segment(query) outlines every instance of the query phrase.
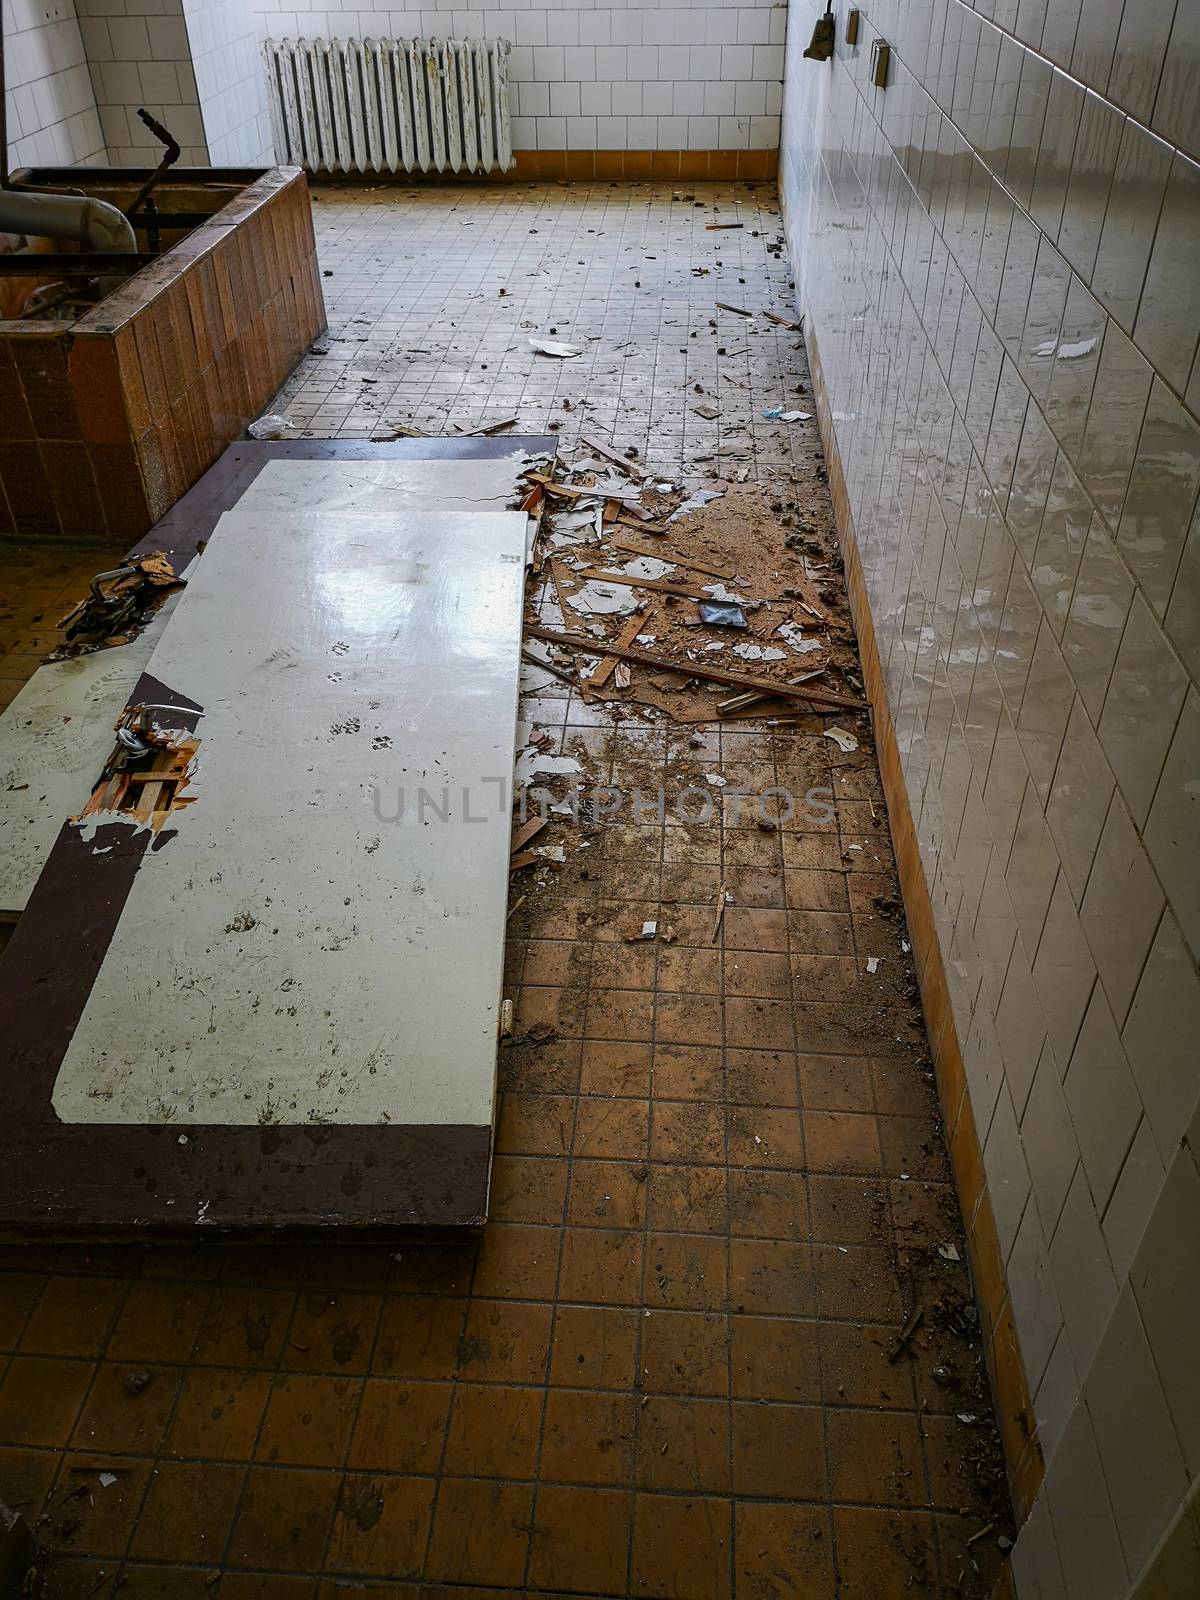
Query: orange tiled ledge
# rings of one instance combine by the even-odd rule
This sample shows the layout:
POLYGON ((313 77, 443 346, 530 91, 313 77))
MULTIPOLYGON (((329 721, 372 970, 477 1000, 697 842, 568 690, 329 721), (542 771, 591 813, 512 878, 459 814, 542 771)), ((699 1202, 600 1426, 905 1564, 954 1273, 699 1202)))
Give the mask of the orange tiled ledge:
POLYGON ((261 410, 326 323, 306 179, 297 168, 265 170, 215 214, 75 322, 0 321, 0 533, 35 539, 113 537, 133 542, 159 519, 261 410))
MULTIPOLYGON (((521 150, 514 152, 514 166, 505 172, 470 175, 414 174, 398 179, 402 182, 432 183, 468 181, 484 183, 547 180, 596 181, 636 181, 773 180, 777 174, 778 150, 727 151, 521 150)), ((370 175, 373 181, 379 181, 378 175, 370 175)))
POLYGON ((1016 1333, 975 1123, 927 883, 919 852, 867 596, 848 493, 831 421, 816 335, 806 323, 806 335, 819 422, 852 611, 860 644, 863 675, 871 707, 882 780, 953 1168, 968 1241, 970 1260, 1017 1523, 1027 1516, 1045 1471, 1033 1408, 1016 1333))

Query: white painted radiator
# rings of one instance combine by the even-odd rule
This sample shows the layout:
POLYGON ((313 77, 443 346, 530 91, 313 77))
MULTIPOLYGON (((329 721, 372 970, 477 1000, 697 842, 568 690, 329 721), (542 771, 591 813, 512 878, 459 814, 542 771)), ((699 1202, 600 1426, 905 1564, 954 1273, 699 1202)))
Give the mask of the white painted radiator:
POLYGON ((513 164, 508 87, 508 40, 383 39, 314 40, 267 39, 263 45, 277 161, 320 173, 427 172, 476 172, 508 168, 513 164))

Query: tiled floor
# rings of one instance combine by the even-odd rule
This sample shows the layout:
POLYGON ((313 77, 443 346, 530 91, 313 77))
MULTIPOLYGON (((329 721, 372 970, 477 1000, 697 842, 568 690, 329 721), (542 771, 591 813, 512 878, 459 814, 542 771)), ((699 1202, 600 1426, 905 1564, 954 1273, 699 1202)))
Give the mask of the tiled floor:
MULTIPOLYGON (((608 722, 603 710, 551 690, 529 713, 588 749, 602 777, 673 782, 707 771, 752 786, 833 787, 837 808, 769 832, 719 813, 708 827, 613 825, 514 916, 508 962, 518 1041, 505 1053, 492 1220, 476 1242, 4 1248, 0 1274, 0 1491, 46 1538, 50 1595, 279 1600, 573 1594, 691 1600, 990 1595, 999 1560, 995 1436, 978 1357, 959 1227, 898 921, 888 904, 897 894, 876 771, 811 730, 689 734, 608 722), (675 926, 674 944, 627 944, 624 930, 646 916, 675 926), (925 1318, 894 1363, 888 1352, 914 1304, 925 1318), (714 906, 722 883, 733 896, 714 939, 714 906), (869 956, 896 977, 867 989, 869 956)), ((324 190, 315 209, 332 328, 282 397, 295 420, 318 435, 468 427, 514 414, 529 432, 559 421, 565 447, 583 430, 640 451, 661 472, 697 478, 720 448, 723 468, 800 498, 800 521, 829 525, 814 433, 765 422, 761 408, 791 401, 808 377, 795 332, 713 309, 716 301, 789 310, 771 189, 547 186, 499 190, 324 190), (589 344, 577 361, 536 360, 525 342, 533 328, 589 344), (720 399, 718 422, 694 414, 695 383, 720 399), (715 214, 744 228, 710 233, 715 214)))

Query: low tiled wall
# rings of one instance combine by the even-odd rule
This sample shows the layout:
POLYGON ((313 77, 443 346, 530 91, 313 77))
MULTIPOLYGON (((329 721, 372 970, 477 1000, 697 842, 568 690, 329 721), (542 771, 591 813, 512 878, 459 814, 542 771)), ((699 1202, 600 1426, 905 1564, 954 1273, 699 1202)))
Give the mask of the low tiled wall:
POLYGON ((297 169, 272 169, 248 184, 227 205, 75 323, 0 321, 0 532, 30 538, 138 537, 150 528, 258 414, 326 323, 306 180, 297 169))
POLYGON ((1200 787, 1200 324, 1195 293, 1200 247, 1200 101, 1184 92, 1200 73, 1196 7, 883 0, 861 8, 857 45, 845 44, 847 4, 837 0, 835 59, 822 63, 802 57, 825 0, 791 0, 780 167, 786 221, 901 871, 1020 1527, 1011 1576, 1021 1600, 1126 1600, 1175 1554, 1157 1547, 1185 1527, 1193 1588, 1200 1593, 1200 1528, 1193 1527, 1200 1468, 1200 1369, 1193 1354, 1200 1301, 1200 977, 1200 787), (871 45, 891 45, 886 87, 874 83, 871 45))

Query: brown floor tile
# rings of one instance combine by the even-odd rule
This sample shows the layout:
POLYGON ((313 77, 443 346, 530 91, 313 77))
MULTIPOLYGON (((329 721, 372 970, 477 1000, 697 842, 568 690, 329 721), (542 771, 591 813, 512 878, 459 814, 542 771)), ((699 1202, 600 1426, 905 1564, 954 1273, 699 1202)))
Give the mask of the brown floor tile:
POLYGON ((436 1300, 431 1298, 395 1296, 385 1302, 370 1370, 377 1374, 426 1379, 451 1379, 456 1373, 460 1341, 464 1330, 468 1305, 465 1299, 436 1300))
POLYGON ((829 1057, 802 1055, 797 1062, 801 1089, 801 1099, 806 1111, 843 1112, 872 1115, 875 1111, 874 1086, 870 1063, 866 1058, 850 1056, 829 1057))
POLYGON ((288 1290, 221 1287, 215 1291, 207 1306, 192 1353, 192 1360, 209 1364, 273 1366, 279 1359, 292 1315, 295 1295, 288 1290))
POLYGON ((719 1397, 727 1394, 729 1387, 729 1338, 727 1317, 720 1313, 659 1311, 645 1317, 642 1324, 640 1383, 647 1393, 719 1397))
POLYGON ((725 1239, 656 1233, 648 1236, 644 1296, 646 1305, 665 1309, 724 1310, 727 1302, 727 1247, 725 1239))
POLYGON ((654 1046, 652 1087, 654 1098, 674 1101, 695 1100, 707 1101, 721 1099, 724 1087, 724 1072, 721 1050, 714 1046, 698 1046, 659 1043, 654 1046))
POLYGON ((443 1467, 446 1472, 456 1476, 479 1476, 525 1479, 534 1477, 544 1396, 542 1389, 461 1384, 456 1387, 443 1467))
POLYGON ((799 1102, 795 1055, 789 1050, 730 1049, 726 1053, 726 1067, 729 1098, 731 1102, 765 1106, 796 1106, 799 1102))
POLYGON ((472 1288, 476 1295, 523 1299, 548 1299, 553 1295, 558 1265, 559 1231, 555 1229, 495 1223, 488 1226, 482 1235, 472 1288))
POLYGON ((220 1561, 247 1473, 242 1465, 161 1461, 154 1468, 130 1547, 130 1554, 142 1560, 204 1563, 220 1561))
POLYGON ((852 1112, 806 1110, 803 1118, 809 1165, 814 1172, 841 1173, 878 1173, 881 1169, 881 1158, 877 1120, 875 1116, 852 1112))
POLYGON ((634 1042, 647 1041, 652 1038, 653 1016, 653 1002, 650 995, 630 990, 596 988, 590 991, 587 1001, 585 1039, 634 1042))
POLYGON ((804 1500, 824 1500, 826 1493, 825 1449, 822 1416, 819 1407, 769 1405, 760 1402, 735 1402, 732 1408, 733 1486, 736 1495, 804 1500))
POLYGON ((68 1277, 48 1280, 26 1323, 20 1344, 22 1354, 94 1357, 102 1353, 126 1289, 124 1282, 88 1277, 68 1277))
POLYGON ((721 1006, 716 996, 695 995, 659 994, 656 1001, 655 1014, 655 1039, 659 1044, 680 1045, 717 1045, 722 1039, 721 1006))
POLYGON ((615 1308, 560 1305, 556 1316, 550 1381, 554 1386, 627 1390, 633 1385, 636 1362, 640 1312, 615 1308))
POLYGON ((817 1328, 815 1323, 787 1318, 735 1315, 731 1320, 731 1350, 732 1388, 735 1398, 756 1401, 780 1401, 815 1404, 821 1399, 817 1328))
POLYGON ((32 1272, 5 1272, 0 1275, 0 1351, 9 1352, 16 1348, 27 1320, 40 1295, 44 1281, 42 1275, 32 1272))
POLYGON ((0 1443, 51 1446, 67 1444, 95 1369, 90 1362, 17 1355, 10 1363, 0 1388, 0 1443))
POLYGON ((575 1101, 573 1097, 533 1093, 506 1092, 501 1097, 495 1143, 497 1153, 505 1156, 524 1155, 561 1156, 570 1150, 575 1121, 575 1101))
POLYGON ((827 1317, 881 1321, 900 1320, 901 1302, 900 1288, 885 1250, 877 1246, 844 1246, 817 1244, 813 1250, 813 1266, 817 1305, 820 1315, 827 1317))
POLYGON ((107 1348, 109 1359, 129 1361, 185 1361, 191 1352, 212 1291, 207 1285, 193 1285, 174 1281, 134 1283, 123 1306, 107 1348))
POLYGON ((342 1479, 325 1565, 332 1574, 343 1571, 383 1575, 395 1579, 416 1578, 424 1563, 436 1485, 433 1479, 410 1477, 372 1477, 349 1473, 342 1479))
POLYGON ((924 1504, 927 1499, 917 1422, 913 1416, 869 1410, 847 1411, 830 1409, 825 1415, 828 1429, 832 1498, 837 1501, 899 1506, 924 1504))
POLYGON ((728 1211, 725 1168, 718 1166, 691 1166, 681 1165, 655 1165, 650 1168, 647 1187, 649 1192, 648 1211, 650 1226, 658 1232, 724 1233, 728 1226, 728 1211))
POLYGON ((471 1304, 458 1353, 458 1377, 470 1382, 539 1383, 544 1382, 549 1354, 552 1311, 549 1305, 475 1299, 471 1304))
POLYGON ((643 1159, 647 1150, 649 1119, 649 1105, 648 1101, 622 1098, 581 1098, 577 1103, 578 1108, 574 1136, 574 1154, 590 1158, 617 1157, 625 1159, 643 1159))
POLYGON ((229 1561, 236 1567, 264 1568, 309 1573, 319 1568, 341 1483, 337 1473, 261 1467, 251 1467, 230 1540, 229 1561))
POLYGON ((772 1109, 757 1107, 737 1106, 730 1108, 728 1119, 728 1154, 731 1163, 746 1168, 756 1167, 798 1170, 806 1166, 804 1127, 800 1113, 791 1109, 772 1109))
POLYGON ((523 1580, 530 1534, 533 1491, 529 1485, 489 1482, 482 1480, 445 1479, 439 1487, 426 1570, 427 1578, 459 1584, 480 1583, 516 1588, 523 1580))
POLYGON ((696 1101, 674 1102, 656 1099, 653 1106, 650 1145, 650 1158, 656 1162, 686 1161, 700 1163, 724 1162, 725 1156, 725 1107, 696 1101))
POLYGON ((913 1410, 914 1398, 911 1370, 908 1361, 890 1362, 888 1354, 895 1340, 895 1328, 848 1322, 823 1322, 820 1327, 822 1389, 826 1404, 833 1406, 866 1406, 879 1408, 913 1410))
POLYGON ((628 1487, 632 1481, 635 1447, 635 1404, 630 1395, 551 1390, 547 1397, 540 1472, 543 1481, 590 1483, 628 1487))
POLYGON ((551 1158, 497 1155, 493 1161, 490 1206, 490 1215, 497 1221, 556 1224, 561 1220, 567 1187, 567 1168, 565 1163, 551 1158))
POLYGON ((530 1586, 539 1590, 559 1590, 589 1594, 624 1594, 632 1503, 630 1494, 608 1490, 547 1485, 539 1489, 534 1519, 529 1572, 530 1586))
POLYGON ((222 1368, 196 1368, 185 1374, 168 1440, 168 1454, 176 1458, 196 1457, 246 1461, 251 1458, 272 1382, 269 1373, 222 1368))
POLYGON ((736 1507, 736 1545, 735 1593, 750 1596, 755 1600, 827 1600, 837 1592, 834 1573, 829 1512, 822 1508, 779 1503, 741 1502, 736 1507))
POLYGON ((934 1591, 936 1580, 932 1520, 929 1516, 903 1511, 864 1509, 836 1506, 833 1513, 838 1569, 844 1593, 857 1597, 870 1598, 934 1591))
POLYGON ((730 1570, 731 1522, 730 1503, 727 1499, 640 1493, 636 1496, 632 1567, 632 1593, 662 1600, 728 1600, 731 1591, 730 1570))
POLYGON ((730 1407, 724 1400, 651 1395, 640 1409, 636 1479, 639 1489, 671 1489, 699 1493, 729 1493, 730 1484, 730 1407))
POLYGON ((746 1169, 729 1171, 729 1213, 730 1231, 737 1236, 793 1240, 807 1239, 809 1229, 809 1214, 806 1177, 799 1171, 746 1169))
POLYGON ((349 1468, 391 1473, 431 1474, 439 1470, 452 1391, 450 1384, 369 1378, 365 1385, 347 1460, 349 1468))
POLYGON ((144 1455, 156 1455, 164 1437, 182 1380, 182 1373, 176 1368, 142 1368, 120 1365, 104 1365, 98 1370, 71 1437, 75 1448, 144 1455))
POLYGON ((807 1244, 735 1238, 730 1243, 730 1304, 734 1312, 765 1313, 793 1316, 812 1316, 814 1307, 814 1286, 810 1251, 807 1244))
POLYGON ((562 1266, 559 1288, 561 1298, 569 1301, 619 1305, 635 1304, 640 1296, 643 1238, 639 1232, 603 1230, 588 1228, 568 1228, 564 1234, 562 1266))
POLYGON ((339 1466, 343 1461, 361 1397, 362 1380, 293 1374, 280 1375, 273 1382, 255 1453, 255 1460, 274 1465, 325 1467, 339 1466))
POLYGON ((646 1214, 648 1168, 643 1161, 598 1161, 576 1160, 573 1165, 569 1220, 574 1225, 629 1229, 642 1227, 646 1214))
POLYGON ((586 1040, 582 1046, 580 1091, 585 1095, 626 1096, 636 1099, 646 1099, 650 1094, 652 1048, 648 1043, 586 1040))

